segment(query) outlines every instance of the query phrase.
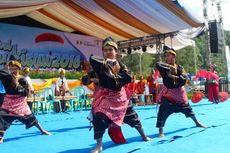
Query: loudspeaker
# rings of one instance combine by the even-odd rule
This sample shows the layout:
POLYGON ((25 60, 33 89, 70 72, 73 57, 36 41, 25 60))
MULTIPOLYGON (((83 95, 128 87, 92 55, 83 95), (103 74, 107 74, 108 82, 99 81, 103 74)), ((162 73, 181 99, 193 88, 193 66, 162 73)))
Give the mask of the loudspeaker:
POLYGON ((223 50, 224 46, 223 35, 221 27, 221 24, 218 22, 214 21, 210 21, 209 24, 209 33, 210 43, 210 47, 211 53, 221 53, 223 50))

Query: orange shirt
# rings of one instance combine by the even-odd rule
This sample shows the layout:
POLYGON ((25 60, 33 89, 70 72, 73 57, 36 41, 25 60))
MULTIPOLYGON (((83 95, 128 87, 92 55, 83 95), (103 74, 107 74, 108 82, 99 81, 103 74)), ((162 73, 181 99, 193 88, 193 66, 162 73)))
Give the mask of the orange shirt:
POLYGON ((154 78, 152 76, 152 75, 148 77, 147 80, 149 89, 156 89, 156 83, 154 82, 154 78))
POLYGON ((136 83, 136 93, 139 94, 144 94, 145 88, 145 83, 142 81, 138 81, 140 82, 136 83))
POLYGON ((134 82, 130 82, 132 83, 129 83, 127 88, 130 90, 130 91, 135 92, 136 88, 136 83, 134 82))

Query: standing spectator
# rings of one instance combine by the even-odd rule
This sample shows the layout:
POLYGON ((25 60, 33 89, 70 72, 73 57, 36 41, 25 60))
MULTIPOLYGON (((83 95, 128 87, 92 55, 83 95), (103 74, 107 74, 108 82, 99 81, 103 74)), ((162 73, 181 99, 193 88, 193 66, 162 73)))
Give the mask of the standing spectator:
POLYGON ((151 94, 152 98, 152 104, 156 103, 156 97, 157 89, 157 85, 155 81, 157 80, 154 79, 154 75, 155 71, 153 69, 153 72, 148 76, 147 81, 149 89, 149 94, 151 94))
POLYGON ((144 94, 145 90, 145 84, 143 76, 144 75, 140 75, 139 80, 136 84, 136 93, 139 94, 144 94))
POLYGON ((128 89, 134 93, 135 93, 136 89, 136 75, 134 75, 136 74, 132 75, 132 80, 128 85, 128 89))
POLYGON ((135 92, 138 96, 139 100, 143 103, 141 104, 145 104, 147 99, 145 96, 145 85, 146 85, 144 81, 143 75, 140 75, 139 80, 136 84, 136 88, 135 92))
POLYGON ((133 105, 136 105, 137 104, 139 100, 137 95, 136 92, 136 75, 134 75, 136 74, 132 75, 132 81, 127 85, 127 89, 132 93, 131 101, 133 105))

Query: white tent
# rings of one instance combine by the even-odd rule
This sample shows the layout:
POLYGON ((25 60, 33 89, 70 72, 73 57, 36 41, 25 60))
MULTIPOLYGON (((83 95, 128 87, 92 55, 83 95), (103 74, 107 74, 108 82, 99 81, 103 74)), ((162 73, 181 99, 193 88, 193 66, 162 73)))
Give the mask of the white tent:
MULTIPOLYGON (((0 22, 6 18, 19 17, 23 15, 55 29, 66 32, 70 32, 81 33, 86 35, 95 36, 99 38, 104 38, 110 35, 118 41, 128 40, 134 38, 167 33, 184 30, 185 29, 191 29, 198 28, 199 32, 204 22, 192 12, 184 5, 182 0, 179 1, 175 0, 29 0, 31 1, 23 0, 20 1, 16 0, 8 0, 6 1, 0 1, 0 22)), ((172 43, 173 47, 178 48, 191 44, 190 40, 181 35, 177 35, 172 41, 169 37, 165 41, 166 45, 172 43)), ((21 21, 25 26, 27 21, 21 21)))

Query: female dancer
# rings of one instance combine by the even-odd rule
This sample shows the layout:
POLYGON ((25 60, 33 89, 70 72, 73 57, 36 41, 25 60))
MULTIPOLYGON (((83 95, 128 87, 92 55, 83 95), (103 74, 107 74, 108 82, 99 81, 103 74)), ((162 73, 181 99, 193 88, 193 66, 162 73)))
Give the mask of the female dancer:
POLYGON ((216 71, 215 72, 216 68, 216 65, 214 64, 210 64, 209 68, 209 72, 208 72, 206 77, 208 84, 208 97, 209 101, 211 101, 216 104, 220 103, 219 102, 218 94, 219 92, 219 81, 220 79, 216 71))
POLYGON ((4 71, 5 70, 0 70, 0 79, 2 82, 4 86, 6 91, 6 95, 4 99, 4 101, 1 108, 0 109, 0 143, 3 143, 3 139, 4 133, 10 126, 13 121, 17 119, 21 122, 26 125, 26 129, 31 128, 29 127, 36 126, 41 132, 41 134, 48 135, 50 135, 50 133, 43 129, 38 121, 32 112, 27 104, 26 98, 28 94, 28 84, 25 78, 21 78, 19 74, 19 70, 21 69, 21 64, 17 61, 11 61, 10 60, 9 65, 10 72, 4 71))
POLYGON ((220 77, 219 77, 217 72, 216 71, 217 66, 214 64, 210 64, 209 66, 209 70, 205 70, 201 69, 197 72, 196 77, 195 76, 194 80, 198 80, 199 77, 206 78, 208 87, 208 99, 209 101, 214 103, 217 104, 219 103, 219 96, 218 98, 219 90, 219 83, 220 77))

